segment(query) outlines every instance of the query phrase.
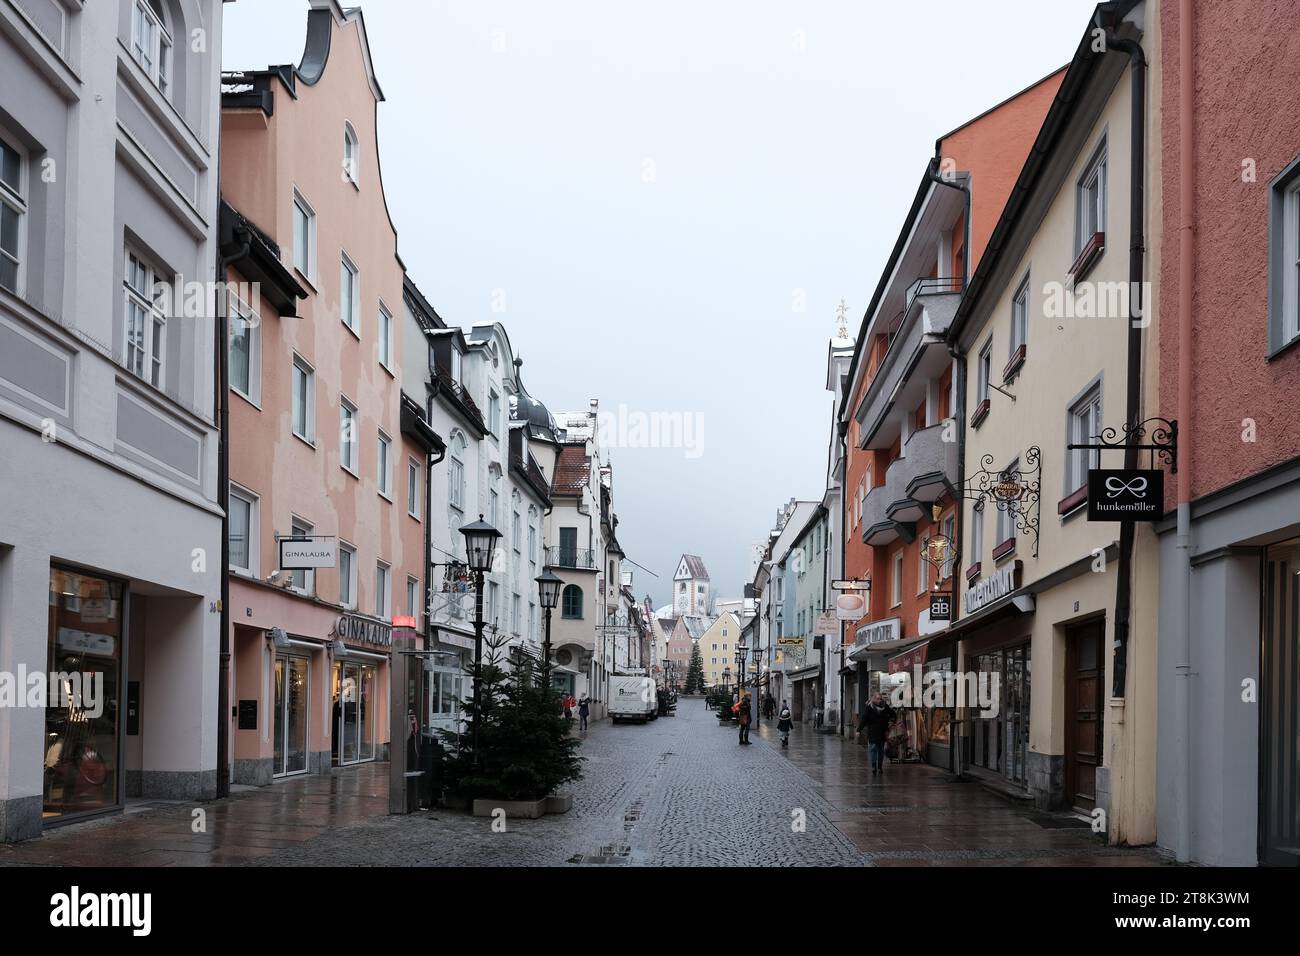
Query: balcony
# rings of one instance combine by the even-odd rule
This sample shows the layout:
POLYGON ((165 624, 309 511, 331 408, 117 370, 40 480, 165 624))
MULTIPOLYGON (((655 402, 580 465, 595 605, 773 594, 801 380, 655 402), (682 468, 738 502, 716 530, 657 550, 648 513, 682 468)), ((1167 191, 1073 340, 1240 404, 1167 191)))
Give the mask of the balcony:
POLYGON ((905 456, 894 461, 887 470, 885 484, 873 489, 866 497, 863 511, 864 543, 874 546, 887 545, 901 538, 910 542, 915 536, 914 524, 927 515, 931 504, 946 494, 952 494, 957 482, 958 463, 956 442, 943 441, 944 425, 940 423, 913 433, 904 446, 905 456))
POLYGON ((480 438, 487 433, 488 427, 477 405, 469 393, 444 366, 437 364, 430 368, 431 380, 436 389, 436 394, 447 399, 450 403, 478 432, 480 438))
POLYGON ((944 343, 944 336, 961 299, 961 280, 957 278, 928 278, 916 281, 906 292, 906 307, 897 319, 888 350, 855 415, 860 424, 865 447, 881 448, 889 446, 898 432, 902 416, 924 399, 930 380, 940 377, 951 361, 944 343))
POLYGON ((596 551, 590 550, 573 549, 561 547, 550 547, 545 550, 545 563, 552 568, 594 570, 598 568, 596 551))

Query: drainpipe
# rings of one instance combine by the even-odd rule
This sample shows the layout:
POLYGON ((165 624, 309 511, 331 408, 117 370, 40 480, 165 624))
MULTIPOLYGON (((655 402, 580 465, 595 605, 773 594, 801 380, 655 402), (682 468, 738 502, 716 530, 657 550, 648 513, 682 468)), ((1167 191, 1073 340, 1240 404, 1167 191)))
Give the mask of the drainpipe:
POLYGON ((445 445, 436 458, 426 454, 425 484, 424 571, 425 604, 424 608, 425 632, 425 651, 433 650, 434 638, 434 629, 429 611, 431 590, 433 582, 432 541, 432 475, 434 466, 442 462, 448 453, 445 445))
POLYGON ((1191 860, 1192 807, 1192 769, 1190 731, 1192 718, 1191 557, 1190 501, 1192 497, 1193 335, 1193 285, 1195 278, 1195 248, 1193 243, 1195 226, 1194 81, 1193 0, 1180 0, 1178 46, 1179 68, 1179 145, 1178 149, 1179 211, 1178 359, 1177 405, 1181 460, 1177 480, 1177 551, 1180 556, 1174 605, 1181 642, 1176 670, 1176 704, 1177 774, 1175 786, 1177 813, 1176 857, 1180 863, 1191 860))
MULTIPOLYGON (((221 522, 218 703, 216 796, 221 799, 229 795, 230 760, 230 670, 231 647, 230 637, 229 534, 229 413, 228 324, 229 297, 223 293, 218 299, 215 318, 214 345, 216 352, 216 407, 218 412, 217 503, 222 513, 221 522)), ((228 255, 218 246, 217 263, 217 281, 224 283, 231 264, 244 258, 249 253, 251 238, 246 230, 235 228, 236 245, 228 255)), ((222 200, 218 196, 218 219, 222 200)))
MULTIPOLYGON (((1141 393, 1142 329, 1137 314, 1142 307, 1133 291, 1141 288, 1144 251, 1144 188, 1146 60, 1140 44, 1134 40, 1119 38, 1111 27, 1106 28, 1107 49, 1129 54, 1130 63, 1131 97, 1130 111, 1131 131, 1130 136, 1129 267, 1130 310, 1127 349, 1127 368, 1125 421, 1131 426, 1141 421, 1141 393)), ((1114 666, 1112 696, 1119 698, 1125 697, 1128 641, 1131 627, 1132 583, 1132 559, 1136 525, 1132 522, 1123 522, 1120 533, 1114 629, 1114 666)), ((1129 470, 1138 466, 1138 450, 1131 445, 1125 451, 1124 467, 1129 470)))
MULTIPOLYGON (((839 537, 841 575, 847 579, 847 499, 848 490, 847 455, 847 441, 848 425, 847 421, 837 421, 837 430, 841 456, 845 464, 844 478, 841 484, 841 533, 839 537)), ((846 676, 840 674, 840 707, 839 736, 844 737, 845 724, 846 676)), ((846 621, 839 621, 840 628, 841 672, 845 665, 846 656, 844 651, 847 627, 846 621)), ((844 399, 851 401, 851 395, 845 395, 844 399)))

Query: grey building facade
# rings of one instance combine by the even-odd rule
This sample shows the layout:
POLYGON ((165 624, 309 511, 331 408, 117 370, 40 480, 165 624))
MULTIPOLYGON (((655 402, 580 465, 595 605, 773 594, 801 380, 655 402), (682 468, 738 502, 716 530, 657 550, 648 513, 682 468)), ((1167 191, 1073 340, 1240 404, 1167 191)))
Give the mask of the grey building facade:
POLYGON ((218 430, 214 424, 217 176, 222 0, 0 0, 0 478, 0 674, 27 692, 0 705, 0 841, 37 837, 44 826, 118 810, 129 797, 207 798, 216 792, 221 515, 217 503, 218 430))

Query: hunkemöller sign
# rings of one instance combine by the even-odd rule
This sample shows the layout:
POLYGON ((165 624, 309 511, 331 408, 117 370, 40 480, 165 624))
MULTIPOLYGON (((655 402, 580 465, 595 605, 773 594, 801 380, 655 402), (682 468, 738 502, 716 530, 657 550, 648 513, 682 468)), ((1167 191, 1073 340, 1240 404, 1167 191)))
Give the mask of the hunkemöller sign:
POLYGON ((1019 574, 1022 566, 1019 560, 1001 568, 992 574, 966 589, 963 602, 967 615, 1013 592, 1018 586, 1019 574))

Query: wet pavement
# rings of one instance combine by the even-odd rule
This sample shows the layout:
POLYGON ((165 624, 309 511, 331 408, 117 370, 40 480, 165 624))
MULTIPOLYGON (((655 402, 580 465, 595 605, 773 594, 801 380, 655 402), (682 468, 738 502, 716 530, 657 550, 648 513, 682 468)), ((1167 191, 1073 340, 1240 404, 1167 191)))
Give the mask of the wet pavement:
POLYGON ((441 866, 734 865, 899 866, 998 865, 1071 866, 1158 865, 1166 861, 1155 850, 1106 847, 1082 822, 1009 802, 975 783, 954 782, 940 770, 919 764, 889 765, 882 776, 870 775, 865 747, 797 726, 788 749, 781 749, 773 722, 759 722, 750 747, 738 746, 734 725, 722 726, 699 699, 681 699, 678 715, 641 726, 597 723, 583 743, 585 777, 571 788, 575 801, 571 812, 535 820, 507 820, 504 833, 489 820, 446 809, 398 817, 387 815, 387 764, 371 764, 282 781, 270 787, 243 790, 226 800, 203 804, 162 803, 135 805, 125 814, 51 830, 39 839, 0 848, 0 865, 206 866, 211 865, 406 865, 441 866))

